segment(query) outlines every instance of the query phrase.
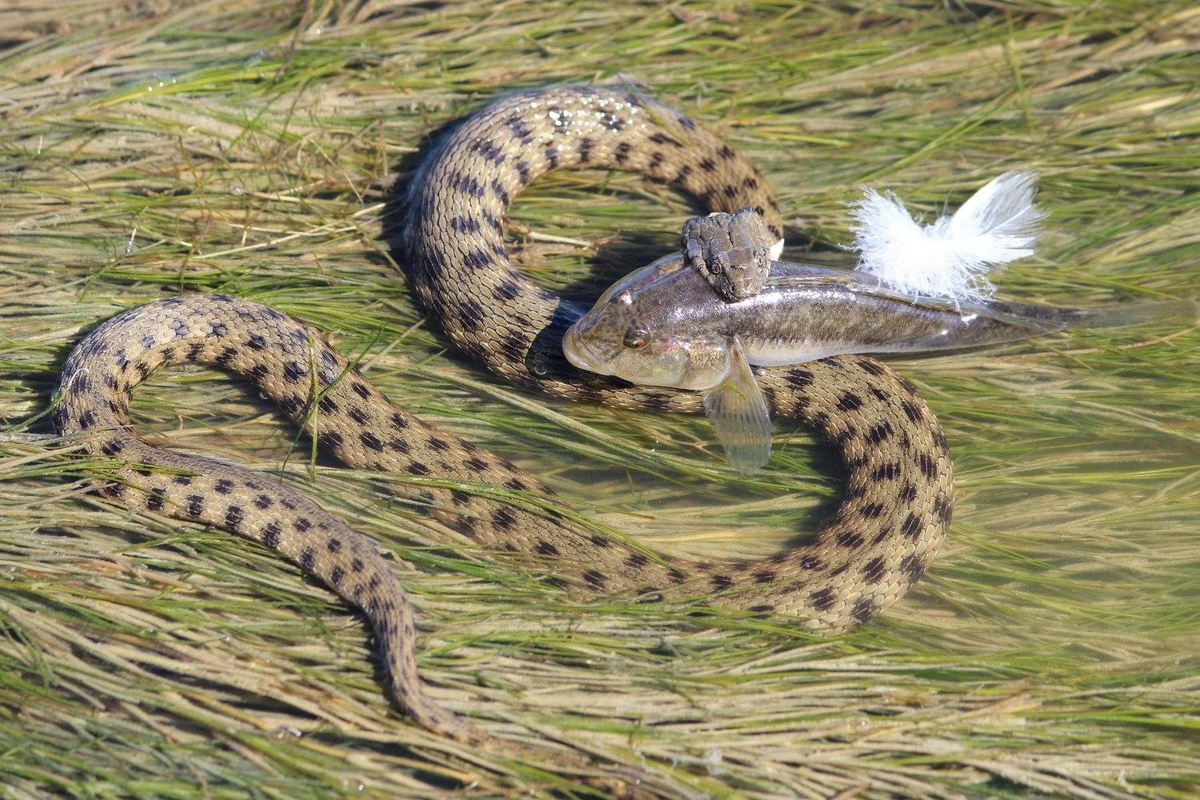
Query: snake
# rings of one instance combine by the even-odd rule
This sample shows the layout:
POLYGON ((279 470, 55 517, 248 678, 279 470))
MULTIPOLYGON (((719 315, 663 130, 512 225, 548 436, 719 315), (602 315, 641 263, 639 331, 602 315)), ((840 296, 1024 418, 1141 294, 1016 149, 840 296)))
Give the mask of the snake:
MULTIPOLYGON (((183 294, 132 308, 97 326, 77 344, 63 366, 53 405, 54 427, 112 467, 92 478, 95 491, 129 507, 219 528, 260 543, 292 561, 364 614, 373 632, 388 694, 412 722, 457 741, 494 743, 495 738, 434 701, 417 673, 415 612, 397 576, 374 543, 297 489, 240 466, 159 448, 139 438, 129 417, 132 391, 157 369, 189 363, 217 368, 247 381, 313 438, 319 449, 349 467, 433 479, 396 489, 417 493, 436 521, 505 558, 527 559, 572 597, 622 592, 642 603, 687 600, 754 615, 791 617, 810 630, 840 633, 869 620, 898 599, 920 578, 945 536, 952 512, 953 473, 947 441, 933 413, 912 385, 888 366, 866 356, 840 356, 789 368, 755 371, 773 417, 813 428, 835 445, 846 470, 845 493, 830 519, 807 541, 764 558, 713 564, 656 553, 516 499, 531 494, 552 495, 549 485, 510 462, 391 403, 310 325, 252 300, 217 294, 183 294), (446 482, 502 489, 490 492, 445 487, 446 482)), ((753 208, 776 239, 783 238, 781 209, 761 173, 716 134, 666 104, 621 86, 555 86, 506 94, 471 114, 432 147, 402 195, 403 229, 397 246, 410 284, 430 317, 455 346, 507 381, 553 397, 652 412, 693 413, 701 411, 697 393, 632 385, 574 369, 562 355, 562 335, 587 308, 532 281, 512 265, 505 244, 505 215, 515 195, 544 173, 571 168, 632 171, 681 190, 711 212, 753 208)), ((604 785, 620 796, 638 796, 638 781, 609 774, 604 785)))

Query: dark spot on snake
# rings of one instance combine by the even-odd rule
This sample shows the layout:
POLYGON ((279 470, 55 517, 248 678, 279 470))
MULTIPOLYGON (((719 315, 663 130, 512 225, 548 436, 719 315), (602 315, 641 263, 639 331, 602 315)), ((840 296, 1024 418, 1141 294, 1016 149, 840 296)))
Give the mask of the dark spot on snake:
POLYGON ((152 367, 146 362, 138 361, 134 366, 140 377, 144 380, 151 373, 152 367))
POLYGON ((674 179, 675 182, 680 183, 684 182, 687 177, 691 174, 693 168, 689 165, 684 165, 677 174, 674 179))
POLYGON ((917 463, 922 473, 928 478, 932 480, 936 478, 938 474, 938 468, 935 459, 927 453, 920 453, 917 458, 917 463))
POLYGON ((865 622, 872 618, 876 612, 876 604, 871 598, 863 597, 857 600, 854 605, 852 611, 852 616, 860 623, 865 622))
POLYGON ((360 408, 356 407, 350 407, 347 412, 353 421, 361 425, 365 425, 368 423, 369 419, 368 415, 360 408))
POLYGON ((559 550, 551 543, 540 539, 535 549, 537 553, 548 556, 559 556, 559 550))
POLYGON ((492 516, 492 520, 495 525, 503 530, 507 531, 512 529, 516 522, 516 516, 510 509, 502 507, 496 510, 492 516))
POLYGON ((717 575, 710 578, 710 584, 714 590, 719 591, 726 589, 734 583, 731 577, 724 575, 717 575))
POLYGON ((738 191, 737 187, 730 185, 726 185, 722 190, 722 192, 727 199, 731 200, 735 199, 738 195, 738 191))
POLYGON ((460 506, 465 505, 469 502, 471 497, 468 493, 455 489, 450 492, 453 505, 460 506))
POLYGON ((806 555, 801 559, 800 564, 801 567, 806 570, 818 570, 824 568, 825 565, 822 559, 810 555, 806 555))
POLYGON ((840 546, 849 549, 853 549, 862 545, 864 541, 863 537, 858 533, 850 531, 845 531, 837 535, 836 540, 840 546))
POLYGON ((247 376, 253 383, 261 383, 266 377, 269 371, 265 365, 259 364, 254 366, 247 371, 247 376))
POLYGON ((336 450, 341 448, 343 444, 343 439, 341 434, 335 431, 321 432, 318 436, 318 443, 320 447, 331 450, 336 450))
POLYGON ((306 372, 305 368, 295 361, 288 361, 284 366, 283 374, 285 379, 290 382, 294 382, 300 380, 306 372))
POLYGON ((656 395, 652 395, 644 398, 643 403, 646 408, 653 411, 665 411, 669 406, 670 400, 664 396, 656 395))
POLYGON ((635 569, 643 569, 649 562, 648 557, 641 553, 637 553, 635 552, 626 559, 626 565, 635 569))
POLYGON ((164 507, 166 498, 166 493, 164 489, 156 487, 151 489, 147 498, 147 509, 153 511, 159 511, 164 507))
POLYGON ((102 453, 106 456, 111 457, 121 452, 124 448, 124 444, 115 438, 106 443, 102 447, 102 453))
POLYGON ((339 586, 344 577, 344 570, 339 567, 335 567, 330 573, 329 580, 330 584, 335 587, 339 586))
POLYGON ((663 153, 655 150, 647 166, 648 170, 654 171, 660 168, 665 157, 663 153))
POLYGON ((775 571, 765 570, 754 573, 754 581, 759 584, 771 583, 776 579, 776 575, 775 571))
POLYGON ((869 359, 862 359, 857 362, 861 369, 872 375, 877 376, 882 375, 884 371, 883 366, 877 362, 869 359))
POLYGON ((775 607, 773 604, 761 604, 750 607, 749 611, 753 612, 760 615, 766 615, 774 611, 775 607))
POLYGON ((662 132, 654 132, 649 138, 650 141, 656 144, 668 144, 675 147, 682 147, 681 143, 675 139, 662 132))
POLYGON ((309 547, 303 550, 298 559, 299 564, 306 570, 312 571, 315 560, 315 553, 313 548, 309 547))
POLYGON ((266 346, 266 341, 260 334, 251 334, 247 341, 247 345, 253 349, 260 350, 266 346))
POLYGON ((910 483, 906 483, 904 487, 900 491, 898 495, 903 502, 910 503, 914 501, 917 495, 917 489, 910 483))
POLYGON ((229 363, 237 354, 237 349, 228 345, 227 347, 223 348, 214 360, 216 364, 223 367, 227 367, 229 363))
POLYGON ((578 151, 580 163, 587 164, 591 158, 591 151, 593 144, 592 140, 588 137, 584 137, 579 140, 578 151))
POLYGON ((631 147, 628 142, 621 142, 615 150, 614 159, 617 164, 623 164, 628 158, 631 147))
POLYGON ((880 388, 873 386, 869 389, 877 399, 885 403, 891 402, 891 394, 880 388))
POLYGON ((371 394, 370 388, 365 384, 360 381, 351 381, 351 389, 363 399, 369 398, 371 394))
POLYGON ((845 392, 840 399, 837 405, 839 409, 845 412, 848 412, 860 409, 863 403, 860 397, 852 392, 845 392))
POLYGON ((834 600, 833 589, 828 587, 812 593, 809 598, 816 610, 821 611, 825 611, 832 607, 834 600))
POLYGON ((734 150, 727 144, 722 144, 718 151, 718 155, 727 160, 730 160, 734 158, 736 154, 734 150))
POLYGON ((769 233, 770 233, 778 239, 782 237, 783 232, 779 226, 775 224, 769 224, 767 227, 769 233))
POLYGON ((498 300, 505 301, 513 301, 520 293, 520 289, 519 285, 510 280, 505 280, 493 289, 493 294, 498 300))
POLYGON ((226 479, 218 479, 214 485, 214 491, 221 494, 227 494, 231 492, 235 485, 233 481, 226 479))
POLYGON ((934 512, 942 523, 944 525, 950 521, 952 514, 952 504, 948 497, 943 493, 939 493, 934 505, 934 512))
POLYGON ((518 161, 514 166, 514 168, 520 176, 521 180, 523 184, 528 184, 530 180, 530 174, 527 165, 522 161, 518 161))
POLYGON ((124 488, 122 485, 115 483, 109 483, 104 486, 103 491, 108 497, 118 498, 122 497, 124 493, 124 488))
POLYGON ((431 449, 439 452, 443 452, 449 449, 450 445, 445 440, 435 437, 428 439, 428 444, 431 449))
POLYGON ((389 447, 396 452, 407 455, 410 451, 410 445, 402 439, 397 438, 389 441, 389 447))
MULTIPOLYGON (((511 200, 510 196, 503 186, 496 178, 491 181, 491 187, 493 192, 502 205, 507 206, 510 204, 511 200)), ((478 227, 477 222, 475 227, 478 227)))
POLYGON ((265 509, 271 507, 273 504, 273 500, 268 495, 260 494, 255 500, 255 505, 260 509, 265 509))
POLYGON ((893 434, 893 428, 886 420, 873 426, 868 432, 866 437, 869 442, 874 445, 880 444, 888 439, 893 434))
POLYGON ((236 530, 244 519, 242 507, 236 506, 228 506, 225 516, 225 524, 230 528, 236 530))
POLYGON ((699 166, 706 172, 714 172, 716 168, 716 163, 710 158, 706 157, 699 162, 699 166))
POLYGON ((786 372, 786 379, 789 385, 798 389, 807 387, 813 382, 813 374, 808 369, 794 369, 786 372))
POLYGON ((331 553, 338 553, 342 548, 342 542, 340 538, 336 537, 330 537, 326 544, 327 550, 331 553))
POLYGON ((192 484, 192 478, 189 476, 185 476, 181 475, 173 478, 173 482, 178 485, 186 486, 192 484))
MULTIPOLYGON (((758 178, 751 176, 744 179, 742 183, 742 187, 752 190, 757 189, 759 185, 758 178)), ((755 207, 755 212, 761 216, 764 213, 761 207, 755 207)))
POLYGON ((466 300, 459 307, 459 312, 460 318, 464 326, 470 330, 474 330, 480 326, 484 317, 484 312, 482 307, 478 301, 474 300, 466 300))
POLYGON ((900 466, 898 462, 893 461, 880 466, 872 473, 872 479, 876 481, 888 480, 896 478, 899 474, 900 470, 900 466))
POLYGON ((877 584, 882 577, 886 563, 882 557, 876 557, 867 563, 864 568, 864 579, 871 584, 877 584))
POLYGON ((321 412, 327 414, 332 414, 338 410, 338 406, 334 400, 328 395, 323 395, 319 401, 318 406, 321 412))
POLYGON ((607 579, 604 574, 595 570, 589 570, 583 573, 583 577, 587 584, 594 589, 601 589, 607 584, 607 579))
POLYGON ((290 417, 295 417, 304 405, 303 399, 296 395, 288 395, 276 399, 276 403, 285 414, 290 417))
POLYGON ((866 519, 872 519, 877 518, 884 512, 884 506, 879 503, 870 503, 863 506, 859 512, 862 517, 866 519))
POLYGON ((187 497, 188 503, 186 510, 189 516, 198 517, 203 513, 204 507, 204 498, 200 495, 191 495, 187 497))
POLYGON ((427 465, 421 462, 414 461, 407 465, 407 471, 414 476, 421 476, 428 475, 430 471, 427 465))
POLYGON ((398 412, 392 413, 391 420, 392 426, 398 430, 403 430, 407 428, 409 423, 405 416, 398 412))
POLYGON ((602 548, 607 548, 612 546, 612 542, 603 536, 598 534, 594 534, 589 538, 593 545, 602 548))
POLYGON ((264 526, 261 531, 261 535, 263 544, 272 549, 277 549, 281 536, 281 529, 279 523, 274 521, 264 526))
POLYGON ((900 569, 902 573, 906 575, 910 585, 914 583, 920 578, 924 571, 925 566, 920 557, 913 554, 909 554, 900 562, 900 569))
POLYGON ((901 533, 911 538, 916 538, 920 532, 923 526, 922 519, 915 514, 910 512, 902 524, 900 528, 901 533))
POLYGON ((556 169, 558 165, 557 147, 552 145, 547 147, 543 153, 548 164, 550 170, 556 169))
POLYGON ((305 517, 301 517, 294 522, 293 525, 294 530, 300 533, 307 532, 312 526, 311 521, 305 517))
POLYGON ((923 411, 918 405, 908 400, 904 400, 900 402, 902 408, 911 421, 916 422, 920 422, 923 417, 923 411))
POLYGON ((695 123, 689 118, 682 114, 677 114, 676 117, 678 123, 688 130, 693 130, 695 127, 695 123))
POLYGON ((359 558, 354 558, 351 564, 351 568, 354 573, 361 573, 364 568, 364 562, 359 558))
POLYGON ((488 469, 488 466, 487 462, 477 457, 472 457, 464 461, 464 466, 476 472, 482 472, 488 469))

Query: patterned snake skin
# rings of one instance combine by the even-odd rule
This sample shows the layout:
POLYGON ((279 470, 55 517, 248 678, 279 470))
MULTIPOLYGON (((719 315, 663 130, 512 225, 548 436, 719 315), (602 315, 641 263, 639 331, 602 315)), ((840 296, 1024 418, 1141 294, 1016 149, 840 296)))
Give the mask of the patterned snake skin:
MULTIPOLYGON (((543 493, 550 489, 512 464, 394 406, 345 362, 313 328, 257 303, 216 294, 169 298, 130 310, 95 329, 71 354, 63 370, 54 418, 61 435, 77 435, 89 451, 116 461, 100 491, 136 508, 216 526, 252 539, 285 555, 364 612, 374 629, 392 697, 417 723, 461 741, 495 742, 428 698, 416 673, 413 612, 401 585, 374 545, 302 494, 259 475, 225 463, 160 450, 134 435, 128 412, 132 389, 158 367, 194 362, 218 367, 247 379, 318 440, 321 449, 351 467, 435 477, 543 493)), ((472 539, 542 566, 573 594, 628 592, 646 601, 702 597, 712 605, 797 617, 808 627, 837 632, 867 620, 902 596, 920 576, 944 537, 951 513, 952 471, 946 442, 932 413, 908 383, 878 361, 842 356, 790 369, 759 370, 758 377, 774 416, 817 428, 838 445, 849 473, 846 495, 835 516, 808 544, 762 560, 714 566, 650 555, 541 512, 480 494, 427 486, 415 487, 437 518, 472 539)), ((410 193, 404 246, 410 278, 423 302, 456 344, 505 378, 555 396, 658 411, 699 412, 697 394, 630 386, 577 372, 561 355, 561 334, 585 310, 534 284, 510 265, 502 239, 504 216, 513 196, 547 170, 578 166, 633 170, 677 186, 713 210, 755 207, 776 239, 782 234, 779 211, 764 181, 740 155, 676 111, 634 94, 603 88, 560 87, 508 96, 470 116, 429 156, 410 193)), ((639 796, 637 782, 613 777, 605 786, 620 795, 639 796)))

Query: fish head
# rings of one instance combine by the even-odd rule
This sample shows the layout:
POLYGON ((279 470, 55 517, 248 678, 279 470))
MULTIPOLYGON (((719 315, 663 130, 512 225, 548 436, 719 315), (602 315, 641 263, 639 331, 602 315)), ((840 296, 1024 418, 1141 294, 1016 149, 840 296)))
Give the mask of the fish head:
POLYGON ((688 267, 681 254, 672 254, 630 273, 607 290, 587 313, 564 334, 563 349, 568 360, 579 369, 617 377, 637 385, 699 390, 711 389, 722 381, 731 368, 730 337, 704 323, 705 309, 722 303, 699 272, 688 267))

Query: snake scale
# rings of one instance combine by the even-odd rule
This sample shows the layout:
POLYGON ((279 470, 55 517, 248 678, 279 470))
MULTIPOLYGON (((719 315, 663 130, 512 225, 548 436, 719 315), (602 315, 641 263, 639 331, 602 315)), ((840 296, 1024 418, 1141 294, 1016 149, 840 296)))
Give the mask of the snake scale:
MULTIPOLYGON (((321 449, 350 467, 436 477, 542 493, 550 488, 512 464, 393 405, 328 345, 317 330, 268 307, 228 296, 195 294, 162 299, 125 312, 99 326, 76 347, 63 368, 54 414, 56 428, 117 465, 97 490, 135 508, 211 525, 253 539, 291 559, 365 614, 373 628, 392 698, 422 726, 464 742, 490 738, 429 699, 416 672, 414 612, 397 577, 369 541, 298 491, 240 467, 154 448, 133 433, 129 412, 132 389, 157 368, 193 362, 220 368, 249 381, 316 439, 321 449)), ((456 345, 508 380, 557 397, 653 411, 698 412, 701 402, 695 393, 642 388, 579 372, 562 357, 561 335, 585 310, 514 270, 503 241, 505 212, 515 194, 547 171, 572 167, 630 170, 676 186, 712 211, 755 207, 776 239, 783 233, 779 210, 764 180, 740 154, 683 115, 646 97, 616 89, 574 86, 535 90, 502 97, 466 119, 433 149, 410 185, 402 246, 409 278, 424 305, 456 345)), ((917 580, 945 536, 952 507, 952 470, 946 441, 934 416, 909 383, 869 357, 842 356, 791 368, 757 371, 773 415, 816 428, 836 444, 849 474, 844 499, 830 521, 808 543, 761 560, 719 564, 655 557, 545 514, 483 494, 425 486, 414 487, 438 519, 470 539, 554 568, 549 578, 575 594, 627 592, 647 601, 688 598, 755 613, 794 615, 811 628, 840 632, 868 619, 898 599, 917 580)))

